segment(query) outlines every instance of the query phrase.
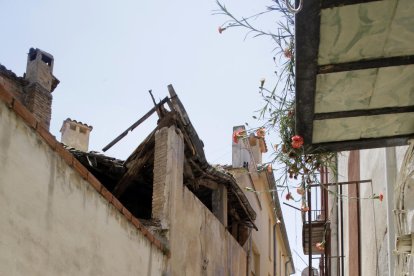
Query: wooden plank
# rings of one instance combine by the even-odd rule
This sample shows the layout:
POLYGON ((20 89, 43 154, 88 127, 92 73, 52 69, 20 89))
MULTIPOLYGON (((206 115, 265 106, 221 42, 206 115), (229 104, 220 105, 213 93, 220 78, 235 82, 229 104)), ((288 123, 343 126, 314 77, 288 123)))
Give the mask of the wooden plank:
POLYGON ((359 149, 364 149, 377 148, 399 146, 406 145, 408 144, 408 140, 414 138, 414 133, 409 135, 396 136, 392 137, 370 138, 361 139, 357 140, 351 140, 345 141, 333 142, 314 144, 306 150, 308 153, 325 152, 335 152, 352 150, 359 149))
POLYGON ((343 6, 359 4, 363 4, 371 2, 382 1, 380 0, 324 0, 326 1, 322 1, 321 6, 322 9, 338 7, 343 6))
POLYGON ((113 193, 117 198, 120 198, 130 185, 133 181, 139 174, 142 169, 148 162, 154 154, 155 141, 154 137, 156 129, 154 131, 147 136, 147 137, 128 158, 125 162, 123 166, 127 168, 127 170, 120 180, 117 183, 114 188, 113 193))
POLYGON ((130 163, 130 167, 127 171, 118 182, 115 187, 114 190, 113 194, 119 199, 122 195, 132 183, 135 178, 139 175, 142 168, 146 165, 153 155, 153 152, 148 152, 147 154, 140 158, 138 158, 134 160, 130 163))
POLYGON ((128 128, 122 133, 112 141, 106 146, 101 150, 104 152, 105 152, 118 142, 124 137, 131 131, 133 130, 142 123, 155 112, 159 109, 160 106, 164 104, 169 100, 168 97, 165 97, 160 103, 155 106, 142 117, 128 128))
POLYGON ((311 144, 312 140, 314 105, 314 99, 316 84, 316 77, 318 69, 317 63, 319 46, 320 32, 320 1, 309 1, 303 0, 303 10, 295 15, 296 60, 296 72, 295 76, 296 80, 296 109, 295 113, 296 125, 296 133, 304 138, 305 144, 311 144))
POLYGON ((376 68, 397 66, 408 65, 414 64, 414 55, 410 55, 406 56, 402 56, 381 58, 376 59, 364 60, 360 60, 352 62, 324 65, 319 65, 317 74, 323 74, 340 72, 347 71, 359 70, 376 68))
POLYGON ((217 183, 209 179, 205 179, 205 178, 203 179, 199 179, 198 182, 199 185, 203 186, 212 190, 217 190, 219 187, 220 186, 224 185, 222 184, 218 185, 217 183))
POLYGON ((320 113, 314 114, 314 120, 322 120, 331 119, 344 118, 353 117, 366 116, 381 115, 390 114, 403 113, 414 112, 414 106, 406 106, 402 107, 388 107, 373 109, 355 110, 345 111, 341 111, 325 113, 320 113))
POLYGON ((204 145, 199 137, 192 124, 184 107, 171 84, 168 87, 169 92, 172 105, 172 106, 176 112, 177 111, 182 119, 183 122, 186 130, 191 141, 191 143, 194 147, 197 157, 198 158, 199 158, 202 163, 207 163, 204 152, 204 145))

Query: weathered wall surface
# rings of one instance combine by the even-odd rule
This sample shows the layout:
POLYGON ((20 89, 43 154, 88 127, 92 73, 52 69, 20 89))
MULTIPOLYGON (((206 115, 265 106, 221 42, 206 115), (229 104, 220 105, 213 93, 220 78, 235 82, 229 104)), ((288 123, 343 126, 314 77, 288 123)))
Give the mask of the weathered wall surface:
POLYGON ((188 188, 183 185, 184 144, 181 134, 174 127, 160 129, 155 135, 155 159, 153 209, 153 217, 159 219, 163 228, 167 231, 166 236, 170 243, 171 257, 169 261, 169 270, 172 275, 182 276, 205 275, 218 276, 223 275, 246 275, 246 252, 231 235, 220 222, 188 188))
MULTIPOLYGON (((361 183, 359 188, 360 220, 360 237, 361 245, 360 249, 361 257, 361 275, 388 275, 387 230, 387 208, 386 197, 382 203, 377 199, 370 199, 374 193, 378 195, 380 193, 386 194, 386 184, 385 149, 381 148, 380 149, 360 150, 360 180, 372 180, 372 183, 361 183)), ((345 196, 343 200, 344 235, 345 275, 352 275, 349 270, 350 266, 350 251, 355 245, 351 239, 349 222, 355 220, 356 213, 351 214, 349 211, 349 202, 354 203, 353 195, 348 195, 349 186, 343 184, 343 192, 345 196)), ((349 163, 349 151, 338 155, 338 181, 353 181, 359 179, 349 179, 348 174, 349 166, 354 165, 349 163)), ((339 223, 338 228, 342 227, 339 223)))
POLYGON ((45 142, 0 101, 0 216, 3 220, 0 224, 0 275, 109 275, 162 275, 165 268, 166 257, 154 246, 119 212, 100 195, 53 151, 47 146, 45 142))
POLYGON ((24 96, 25 96, 23 87, 22 82, 25 82, 20 78, 19 78, 12 72, 8 70, 0 64, 0 85, 3 86, 6 91, 8 91, 13 94, 13 96, 20 100, 22 102, 24 102, 24 96))
MULTIPOLYGON (((286 246, 282 237, 282 233, 280 228, 280 224, 276 224, 276 241, 274 241, 273 234, 273 227, 275 223, 274 213, 269 192, 264 192, 269 190, 264 173, 260 174, 250 172, 249 174, 246 169, 234 169, 231 171, 240 187, 244 190, 248 187, 262 192, 258 193, 246 192, 246 196, 257 215, 255 223, 258 227, 258 231, 252 229, 252 243, 257 248, 260 265, 260 275, 273 275, 275 263, 276 261, 276 276, 285 275, 285 264, 289 259, 286 246), (276 256, 274 256, 274 252, 276 249, 276 256)), ((250 268, 254 270, 254 263, 253 252, 252 252, 250 268)), ((292 267, 288 264, 289 274, 292 267)))
MULTIPOLYGON (((361 227, 361 275, 389 275, 388 270, 387 221, 387 198, 382 201, 370 199, 364 199, 360 201, 361 227)), ((373 184, 367 183, 360 185, 360 197, 365 198, 369 198, 374 193, 378 195, 380 193, 386 194, 386 188, 387 182, 385 158, 385 148, 379 148, 381 149, 360 150, 360 173, 361 179, 371 179, 373 184)))
MULTIPOLYGON (((389 233, 387 208, 394 209, 393 204, 390 204, 388 196, 394 191, 395 179, 390 176, 399 174, 402 160, 407 147, 395 147, 396 164, 387 167, 387 162, 390 163, 389 157, 386 153, 387 149, 383 148, 364 150, 360 150, 360 165, 359 167, 361 180, 372 180, 372 183, 361 183, 359 188, 360 218, 360 233, 361 275, 389 275, 389 249, 388 245, 389 241, 389 233), (383 202, 377 199, 369 199, 374 194, 379 195, 381 192, 384 196, 383 202), (387 189, 391 192, 387 194, 387 189)), ((345 231, 344 236, 345 248, 345 275, 353 275, 348 270, 350 264, 349 255, 349 251, 354 245, 350 244, 350 237, 347 229, 351 229, 353 225, 349 225, 349 221, 353 220, 355 215, 347 212, 349 199, 344 198, 344 227, 345 231)), ((347 152, 338 156, 338 181, 348 181, 356 179, 348 179, 348 168, 353 165, 349 163, 349 153, 347 152)), ((348 188, 344 187, 345 194, 348 195, 348 188)), ((392 217, 390 221, 395 221, 392 217)))
POLYGON ((176 205, 173 211, 170 232, 172 238, 170 242, 171 250, 171 259, 172 275, 209 275, 213 276, 228 275, 246 275, 246 253, 243 249, 218 220, 186 187, 182 186, 176 190, 176 205))

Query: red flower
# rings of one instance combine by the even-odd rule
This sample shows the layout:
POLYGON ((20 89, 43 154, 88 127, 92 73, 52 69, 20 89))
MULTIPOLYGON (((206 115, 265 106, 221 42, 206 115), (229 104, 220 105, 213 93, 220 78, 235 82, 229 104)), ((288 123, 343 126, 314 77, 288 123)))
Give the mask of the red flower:
POLYGON ((286 197, 286 201, 287 200, 293 199, 293 198, 290 192, 288 194, 287 192, 285 199, 286 197))
POLYGON ((304 212, 308 212, 309 211, 309 207, 307 205, 303 205, 301 208, 301 211, 304 212))
POLYGON ((227 29, 224 27, 224 28, 220 26, 218 27, 218 31, 220 34, 227 29))
POLYGON ((264 138, 265 136, 265 129, 263 128, 261 128, 256 131, 256 136, 260 138, 264 138))
POLYGON ((292 52, 290 48, 286 48, 284 51, 284 56, 289 59, 293 58, 292 57, 292 52))
POLYGON ((238 130, 234 132, 233 133, 233 142, 237 144, 239 139, 244 137, 245 135, 245 130, 241 129, 239 130, 238 130))
POLYGON ((268 172, 271 173, 273 172, 273 169, 271 164, 268 164, 267 169, 268 172))
POLYGON ((321 251, 324 251, 325 247, 324 248, 325 242, 320 242, 322 243, 316 243, 316 248, 321 251))
POLYGON ((300 188, 302 187, 298 188, 297 187, 297 192, 298 194, 303 196, 305 193, 305 192, 304 188, 300 188))
POLYGON ((304 143, 304 141, 302 137, 298 135, 296 135, 291 138, 292 142, 291 144, 293 148, 297 149, 301 147, 304 143))
POLYGON ((378 199, 382 202, 384 197, 383 193, 380 193, 378 197, 378 199))

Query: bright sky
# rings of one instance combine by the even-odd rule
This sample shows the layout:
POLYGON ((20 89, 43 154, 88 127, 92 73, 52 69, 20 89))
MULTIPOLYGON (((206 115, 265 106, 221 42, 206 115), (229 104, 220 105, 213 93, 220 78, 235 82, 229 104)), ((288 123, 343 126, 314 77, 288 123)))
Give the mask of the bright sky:
MULTIPOLYGON (((219 34, 217 28, 228 18, 211 13, 218 8, 214 0, 140 1, 75 0, 67 1, 45 0, 41 1, 0 0, 0 14, 3 22, 0 57, 0 62, 21 77, 25 71, 27 54, 30 47, 39 48, 53 55, 55 59, 54 74, 61 82, 54 92, 51 132, 60 140, 60 125, 68 117, 93 126, 89 149, 99 151, 107 144, 154 106, 147 90, 151 89, 157 101, 168 95, 167 85, 172 84, 190 116, 191 120, 204 144, 207 158, 210 163, 231 164, 231 143, 232 127, 248 122, 250 126, 259 126, 252 116, 263 104, 258 92, 261 78, 266 78, 267 83, 274 79, 273 44, 269 38, 244 39, 245 30, 234 28, 219 34)), ((155 126, 156 114, 106 153, 122 159, 126 158, 155 126)), ((298 223, 300 215, 291 210, 284 210, 293 257, 296 267, 301 270, 306 266, 294 251, 301 253, 301 229, 298 223)), ((264 10, 266 5, 272 5, 271 1, 225 0, 227 8, 239 16, 248 16, 264 10)), ((266 32, 276 27, 276 18, 274 14, 260 23, 266 32)), ((277 142, 268 137, 268 143, 277 142)))

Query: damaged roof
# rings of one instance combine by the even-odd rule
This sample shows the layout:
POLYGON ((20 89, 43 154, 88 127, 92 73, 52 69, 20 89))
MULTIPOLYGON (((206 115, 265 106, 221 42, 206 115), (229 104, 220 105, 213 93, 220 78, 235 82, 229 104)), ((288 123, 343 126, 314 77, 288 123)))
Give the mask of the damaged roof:
MULTIPOLYGON (((142 174, 146 174, 148 178, 152 177, 155 142, 155 132, 160 128, 174 126, 182 132, 185 146, 184 175, 184 184, 188 186, 195 194, 203 201, 203 189, 198 189, 200 184, 207 183, 208 188, 208 182, 213 182, 224 185, 227 189, 228 193, 228 206, 235 210, 237 219, 248 226, 256 228, 253 222, 256 218, 256 214, 244 193, 237 183, 234 177, 224 170, 219 170, 208 163, 205 157, 203 143, 194 128, 182 104, 172 86, 168 85, 170 98, 164 100, 152 110, 157 112, 159 118, 157 126, 126 160, 124 161, 113 158, 94 152, 84 152, 73 149, 70 150, 79 161, 95 174, 98 179, 112 183, 110 187, 107 187, 115 196, 119 198, 131 187, 138 184, 141 186, 148 186, 147 189, 152 189, 152 178, 150 183, 142 180, 142 174), (166 102, 168 104, 169 110, 163 107, 166 102)), ((119 137, 124 137, 129 129, 113 141, 120 141, 119 137)), ((112 141, 110 145, 115 144, 112 141)))

